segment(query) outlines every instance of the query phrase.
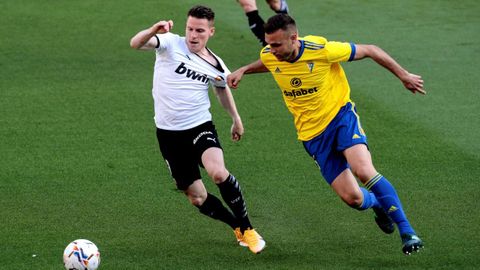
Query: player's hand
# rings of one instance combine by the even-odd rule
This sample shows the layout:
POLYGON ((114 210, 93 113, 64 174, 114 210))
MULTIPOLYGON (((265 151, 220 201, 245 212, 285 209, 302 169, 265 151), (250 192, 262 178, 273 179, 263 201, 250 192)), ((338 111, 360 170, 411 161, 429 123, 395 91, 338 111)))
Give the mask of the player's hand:
POLYGON ((169 21, 160 21, 155 24, 151 27, 152 32, 159 34, 161 34, 169 32, 173 27, 173 21, 171 20, 167 20, 169 21))
POLYGON ((423 89, 424 83, 423 79, 419 75, 408 73, 406 77, 402 78, 402 82, 407 89, 413 93, 416 94, 417 92, 424 95, 426 94, 426 91, 423 89))
POLYGON ((236 118, 235 118, 231 128, 232 141, 239 141, 241 138, 244 132, 244 129, 243 124, 239 116, 236 118))
POLYGON ((232 73, 227 76, 227 83, 230 88, 236 89, 243 76, 243 72, 240 70, 236 70, 236 71, 232 73))

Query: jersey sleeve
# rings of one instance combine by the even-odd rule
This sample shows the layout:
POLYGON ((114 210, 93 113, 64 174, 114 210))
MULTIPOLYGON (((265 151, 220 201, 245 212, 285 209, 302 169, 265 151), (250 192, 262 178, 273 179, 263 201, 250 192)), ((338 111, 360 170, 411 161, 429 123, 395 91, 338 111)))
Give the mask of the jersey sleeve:
POLYGON ((212 77, 211 80, 210 80, 213 87, 222 88, 226 88, 227 83, 226 80, 227 77, 230 72, 226 72, 224 73, 219 73, 216 77, 212 77))
POLYGON ((212 79, 214 80, 211 80, 212 84, 213 87, 220 88, 226 88, 227 83, 226 82, 226 77, 222 76, 223 75, 219 75, 216 77, 212 79))
POLYGON ((230 72, 227 70, 226 69, 224 73, 220 73, 220 71, 214 78, 212 75, 212 78, 210 80, 212 86, 218 88, 226 88, 227 84, 226 79, 228 75, 230 72), (228 71, 228 73, 226 72, 228 71))
POLYGON ((327 58, 328 62, 344 62, 353 60, 353 59, 355 55, 355 44, 353 43, 341 42, 331 41, 326 43, 325 47, 327 54, 327 58))
POLYGON ((271 71, 270 68, 270 66, 272 63, 271 59, 270 46, 268 45, 262 49, 259 54, 259 59, 266 68, 271 71))
POLYGON ((214 54, 215 57, 219 63, 219 64, 223 70, 223 72, 218 72, 216 76, 212 76, 212 77, 210 80, 211 84, 213 87, 222 88, 226 88, 227 85, 226 80, 227 76, 231 73, 230 71, 221 58, 214 54))
POLYGON ((259 58, 262 62, 263 63, 265 64, 265 58, 268 54, 269 52, 270 54, 270 48, 271 47, 267 46, 263 48, 262 49, 261 51, 260 49, 259 58))
POLYGON ((163 34, 156 34, 157 39, 159 43, 156 49, 156 50, 158 53, 162 53, 166 51, 170 46, 176 36, 177 35, 175 35, 171 33, 167 33, 163 34))

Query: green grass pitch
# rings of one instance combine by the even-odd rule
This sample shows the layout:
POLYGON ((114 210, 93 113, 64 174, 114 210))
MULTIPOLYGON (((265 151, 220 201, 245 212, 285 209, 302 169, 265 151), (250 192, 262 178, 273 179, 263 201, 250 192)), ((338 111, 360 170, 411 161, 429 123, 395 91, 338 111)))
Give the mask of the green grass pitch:
MULTIPOLYGON (((297 21, 301 35, 314 34, 333 40, 376 44, 386 50, 410 71, 423 76, 428 95, 411 95, 393 75, 370 60, 344 64, 363 125, 367 133, 375 167, 395 185, 411 222, 427 246, 421 253, 408 257, 402 254, 398 235, 384 235, 376 226, 371 212, 355 212, 342 203, 324 181, 296 137, 291 117, 284 106, 280 92, 269 74, 249 75, 234 95, 247 132, 239 144, 229 141, 230 120, 215 100, 211 109, 224 147, 227 166, 241 182, 253 223, 269 245, 261 255, 254 255, 235 244, 233 233, 224 225, 200 215, 174 187, 159 152, 155 136, 151 87, 154 53, 133 51, 128 42, 135 33, 161 19, 174 19, 174 32, 183 34, 186 12, 195 3, 207 4, 216 11, 216 35, 208 44, 232 70, 257 59, 260 47, 247 27, 247 19, 235 0, 178 1, 4 0, 0 5, 0 269, 62 269, 62 252, 69 242, 78 238, 86 238, 96 243, 102 254, 100 269, 471 269, 480 269, 480 184, 479 51, 480 2, 473 0, 458 1, 410 0, 394 1, 308 0, 289 0, 291 14, 297 21)), ((258 0, 259 11, 265 19, 273 15, 264 1, 258 0)), ((219 192, 208 179, 205 184, 215 195, 219 192)))

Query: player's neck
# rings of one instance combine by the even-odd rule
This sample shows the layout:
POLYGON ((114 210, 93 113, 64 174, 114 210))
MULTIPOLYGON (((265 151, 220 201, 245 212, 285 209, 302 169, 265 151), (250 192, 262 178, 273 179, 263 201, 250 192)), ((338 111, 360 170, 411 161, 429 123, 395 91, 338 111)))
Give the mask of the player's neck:
POLYGON ((218 63, 216 59, 209 50, 205 47, 205 48, 196 53, 197 55, 198 56, 211 64, 211 65, 216 66, 218 65, 218 63))
POLYGON ((211 54, 210 54, 209 50, 205 47, 198 52, 196 53, 203 58, 207 58, 210 57, 211 54))
POLYGON ((291 55, 290 56, 289 58, 288 56, 288 61, 290 62, 297 58, 300 51, 301 43, 298 39, 295 44, 294 50, 293 50, 291 55))

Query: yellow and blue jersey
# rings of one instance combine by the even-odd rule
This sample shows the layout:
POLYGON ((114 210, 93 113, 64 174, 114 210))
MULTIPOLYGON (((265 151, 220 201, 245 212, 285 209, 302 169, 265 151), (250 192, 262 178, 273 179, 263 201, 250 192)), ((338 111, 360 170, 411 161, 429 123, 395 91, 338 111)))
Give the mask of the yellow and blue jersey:
POLYGON ((350 89, 347 79, 340 62, 351 61, 355 54, 355 44, 349 43, 327 41, 324 37, 316 36, 307 36, 299 39, 301 45, 298 56, 292 61, 279 61, 270 51, 270 46, 265 47, 260 54, 260 58, 264 65, 269 69, 282 92, 284 100, 288 109, 292 113, 299 140, 307 141, 322 133, 340 110, 340 108, 350 101, 350 89))

